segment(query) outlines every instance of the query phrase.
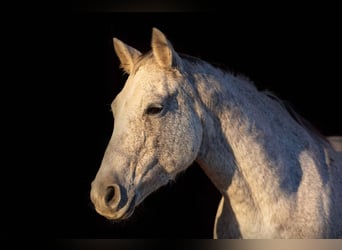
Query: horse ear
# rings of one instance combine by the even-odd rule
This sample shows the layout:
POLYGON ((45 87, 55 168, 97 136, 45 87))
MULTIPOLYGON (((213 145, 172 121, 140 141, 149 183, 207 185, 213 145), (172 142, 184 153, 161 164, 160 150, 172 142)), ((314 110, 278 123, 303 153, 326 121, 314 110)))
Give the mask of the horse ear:
POLYGON ((159 65, 165 68, 181 67, 181 60, 179 56, 173 48, 173 47, 164 34, 158 29, 154 27, 152 31, 152 40, 151 45, 153 53, 154 56, 159 65))
POLYGON ((121 65, 120 65, 123 70, 127 73, 130 74, 132 71, 134 64, 136 60, 141 54, 141 52, 134 48, 124 43, 120 40, 116 38, 113 38, 114 48, 115 51, 120 61, 121 65))

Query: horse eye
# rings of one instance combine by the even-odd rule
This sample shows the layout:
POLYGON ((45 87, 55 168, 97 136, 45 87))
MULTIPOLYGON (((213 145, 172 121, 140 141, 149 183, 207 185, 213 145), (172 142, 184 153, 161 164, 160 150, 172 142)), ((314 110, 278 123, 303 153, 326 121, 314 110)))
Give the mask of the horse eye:
POLYGON ((149 106, 146 110, 146 114, 151 115, 159 114, 163 109, 163 106, 161 105, 153 105, 149 106))

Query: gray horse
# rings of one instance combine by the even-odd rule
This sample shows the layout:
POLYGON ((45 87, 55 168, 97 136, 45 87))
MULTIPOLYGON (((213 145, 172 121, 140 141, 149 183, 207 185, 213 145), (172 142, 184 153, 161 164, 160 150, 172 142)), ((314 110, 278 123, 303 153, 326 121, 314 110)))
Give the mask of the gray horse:
POLYGON ((122 90, 111 104, 115 122, 114 130, 98 172, 91 186, 91 199, 98 213, 113 221, 128 218, 133 212, 135 207, 150 194, 170 181, 196 161, 222 195, 215 221, 213 238, 338 238, 342 236, 342 137, 324 138, 303 125, 299 119, 295 119, 275 96, 258 90, 248 79, 217 68, 202 60, 177 53, 165 35, 157 29, 153 28, 151 45, 153 49, 145 55, 114 37, 114 47, 123 69, 129 76, 122 90))

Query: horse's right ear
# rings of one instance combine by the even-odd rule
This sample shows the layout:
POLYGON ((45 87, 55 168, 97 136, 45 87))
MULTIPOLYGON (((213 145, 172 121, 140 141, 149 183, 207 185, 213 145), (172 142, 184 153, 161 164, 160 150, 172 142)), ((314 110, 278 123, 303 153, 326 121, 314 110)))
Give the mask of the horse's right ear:
POLYGON ((120 66, 125 72, 129 74, 132 72, 134 64, 135 63, 137 58, 141 55, 141 52, 134 48, 124 43, 120 40, 116 38, 113 38, 114 49, 120 61, 120 66))

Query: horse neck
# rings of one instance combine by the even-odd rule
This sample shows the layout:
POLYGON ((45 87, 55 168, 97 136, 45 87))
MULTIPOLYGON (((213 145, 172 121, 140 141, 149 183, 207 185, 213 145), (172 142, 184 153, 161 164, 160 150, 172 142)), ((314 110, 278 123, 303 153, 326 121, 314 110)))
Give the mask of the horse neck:
POLYGON ((245 199, 246 202, 250 201, 250 205, 257 206, 263 203, 267 204, 273 200, 277 200, 277 196, 282 196, 284 192, 289 193, 295 191, 299 184, 302 173, 299 162, 293 163, 293 159, 298 159, 302 150, 309 149, 310 136, 305 129, 295 122, 280 104, 259 91, 246 80, 214 70, 210 75, 200 74, 194 74, 196 87, 201 101, 198 105, 204 129, 201 149, 197 161, 216 187, 223 195, 232 199, 245 199))

